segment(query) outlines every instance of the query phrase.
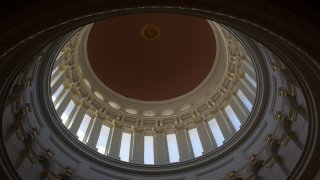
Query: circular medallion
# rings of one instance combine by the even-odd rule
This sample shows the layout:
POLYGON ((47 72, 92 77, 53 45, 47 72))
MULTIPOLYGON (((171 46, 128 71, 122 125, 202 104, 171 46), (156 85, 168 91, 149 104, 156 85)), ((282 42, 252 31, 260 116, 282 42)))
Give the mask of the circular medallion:
POLYGON ((151 24, 146 24, 140 29, 140 33, 143 38, 143 39, 148 40, 155 40, 159 38, 160 36, 160 28, 158 26, 151 24))

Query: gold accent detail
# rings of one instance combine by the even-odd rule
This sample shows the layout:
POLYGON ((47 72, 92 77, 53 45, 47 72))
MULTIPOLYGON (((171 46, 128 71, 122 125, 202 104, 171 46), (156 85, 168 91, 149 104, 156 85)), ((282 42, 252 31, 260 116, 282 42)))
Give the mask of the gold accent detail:
POLYGON ((31 112, 31 105, 30 104, 26 104, 22 109, 22 111, 24 114, 28 114, 26 113, 31 112))
POLYGON ((66 166, 66 175, 70 177, 74 176, 75 173, 73 168, 72 168, 68 166, 67 168, 66 166))
POLYGON ((46 178, 50 180, 59 180, 59 177, 55 174, 49 170, 47 170, 43 172, 41 176, 42 176, 43 179, 47 179, 46 178))
POLYGON ((195 116, 193 118, 193 122, 197 124, 202 123, 200 122, 204 122, 205 119, 204 116, 200 115, 195 116))
POLYGON ((264 163, 264 167, 269 168, 270 168, 276 163, 280 161, 280 158, 277 156, 273 156, 271 157, 264 163))
POLYGON ((270 134, 266 137, 265 141, 269 144, 273 144, 275 142, 271 135, 270 134))
POLYGON ((249 158, 249 162, 252 164, 256 164, 257 163, 257 159, 255 154, 254 154, 249 158))
POLYGON ((54 153, 49 149, 47 149, 44 156, 45 156, 46 159, 49 160, 54 156, 54 153))
POLYGON ((296 120, 298 115, 298 111, 296 107, 292 107, 290 114, 290 116, 289 120, 292 122, 296 120))
POLYGON ((164 133, 165 132, 165 128, 162 126, 158 126, 153 128, 152 127, 152 131, 157 134, 160 133, 164 133))
POLYGON ((136 126, 132 127, 132 128, 135 133, 141 133, 146 129, 144 127, 140 126, 136 126))
POLYGON ((39 131, 38 128, 34 127, 33 129, 32 127, 31 136, 33 138, 34 138, 38 136, 39 135, 39 131))
POLYGON ((35 163, 38 162, 38 159, 34 151, 30 150, 29 150, 25 153, 27 153, 27 156, 31 162, 35 163))
POLYGON ((281 88, 280 87, 278 94, 280 96, 286 96, 287 94, 285 90, 281 88))
POLYGON ((290 132, 286 132, 285 135, 280 144, 283 146, 286 146, 291 138, 291 140, 292 140, 296 139, 296 135, 292 132, 288 131, 290 132))
POLYGON ((185 127, 186 125, 187 124, 180 119, 176 119, 178 120, 174 122, 174 124, 173 128, 177 131, 183 130, 185 127))
POLYGON ((143 39, 148 40, 150 41, 155 40, 159 38, 161 33, 159 27, 153 24, 146 24, 140 29, 140 33, 143 38, 143 39))
POLYGON ((124 123, 116 120, 113 120, 113 124, 112 122, 113 126, 113 127, 117 128, 122 129, 122 128, 124 125, 124 123))
POLYGON ((280 111, 278 111, 277 113, 276 111, 275 118, 276 120, 280 120, 279 121, 284 119, 284 116, 282 116, 280 111))
POLYGON ((19 110, 19 105, 18 107, 19 101, 19 96, 14 96, 12 97, 11 106, 11 112, 15 114, 18 114, 19 110))
POLYGON ((231 171, 226 174, 229 179, 231 180, 235 180, 239 179, 238 176, 237 176, 235 171, 233 170, 231 171))

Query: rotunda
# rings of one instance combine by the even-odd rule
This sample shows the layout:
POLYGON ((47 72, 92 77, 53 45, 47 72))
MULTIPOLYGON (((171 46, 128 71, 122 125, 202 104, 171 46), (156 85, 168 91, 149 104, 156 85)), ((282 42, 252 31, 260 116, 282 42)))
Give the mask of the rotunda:
POLYGON ((165 164, 171 162, 181 162, 212 151, 234 135, 246 121, 252 109, 255 99, 257 86, 255 64, 239 40, 228 30, 212 21, 188 16, 169 14, 151 14, 147 13, 117 17, 95 23, 84 27, 71 36, 59 53, 54 63, 51 75, 51 93, 54 106, 64 125, 82 142, 89 144, 100 153, 129 162, 144 164, 165 164), (158 30, 157 41, 149 42, 141 32, 150 21, 156 23, 158 30))
MULTIPOLYGON (((272 13, 255 3, 213 2, 142 2, 133 3, 125 0, 117 2, 106 2, 97 0, 89 3, 84 1, 65 3, 65 8, 53 3, 49 6, 39 2, 25 7, 25 13, 30 12, 30 21, 17 25, 16 29, 0 36, 1 42, 7 43, 0 55, 1 83, 0 95, 1 103, 1 175, 10 179, 164 179, 206 180, 211 179, 295 179, 319 177, 318 165, 319 151, 318 141, 319 87, 313 82, 318 82, 320 69, 317 58, 318 40, 310 38, 308 33, 299 33, 300 27, 295 22, 303 24, 307 32, 314 34, 310 24, 298 18, 292 23, 292 15, 269 2, 262 2, 267 7, 271 7, 272 13), (41 10, 42 16, 31 13, 33 9, 41 10), (280 12, 286 16, 278 16, 280 12)), ((11 16, 3 23, 11 28, 10 20, 23 18, 24 10, 11 16)))

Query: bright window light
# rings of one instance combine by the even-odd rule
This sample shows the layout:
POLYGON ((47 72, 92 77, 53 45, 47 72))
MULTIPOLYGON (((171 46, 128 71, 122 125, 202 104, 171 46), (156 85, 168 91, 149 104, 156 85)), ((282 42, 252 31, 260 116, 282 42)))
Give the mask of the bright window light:
POLYGON ((122 137, 120 149, 120 153, 119 155, 121 160, 124 161, 128 162, 129 160, 130 147, 131 139, 131 134, 127 133, 122 133, 122 137))
POLYGON ((60 95, 64 88, 63 84, 62 83, 57 90, 56 90, 52 96, 52 101, 55 102, 59 95, 60 95))
POLYGON ((240 89, 237 94, 238 94, 238 96, 244 104, 249 111, 253 110, 252 109, 252 104, 240 89))
POLYGON ((105 154, 106 146, 106 145, 108 141, 110 130, 110 128, 104 125, 102 125, 101 129, 97 143, 96 148, 97 148, 99 153, 105 154))
POLYGON ((53 75, 58 71, 59 67, 60 66, 58 66, 54 68, 51 74, 52 75, 53 75))
POLYGON ((61 53, 60 51, 56 59, 57 60, 65 53, 61 51, 61 53))
POLYGON ((215 118, 211 120, 208 123, 209 126, 213 135, 215 140, 218 147, 222 145, 224 140, 225 140, 223 135, 217 122, 215 118))
POLYGON ((63 124, 65 124, 69 117, 71 113, 74 108, 75 104, 73 101, 70 101, 68 105, 65 110, 61 116, 61 117, 63 124))
POLYGON ((201 143, 198 132, 196 128, 192 129, 188 131, 190 137, 192 148, 193 148, 194 156, 197 157, 201 156, 203 152, 202 144, 201 143))
POLYGON ((233 110, 229 104, 225 109, 225 113, 226 112, 234 127, 237 131, 240 129, 241 123, 233 110))
POLYGON ((256 86, 256 82, 249 74, 245 73, 245 77, 256 89, 257 84, 256 86))
POLYGON ((169 155, 170 163, 177 162, 179 162, 180 157, 179 154, 178 147, 177 143, 176 134, 168 134, 167 136, 167 140, 169 155))
POLYGON ((83 119, 79 129, 77 133, 78 139, 81 141, 83 141, 84 137, 89 125, 91 118, 91 117, 86 114, 85 115, 83 119))
POLYGON ((64 78, 62 77, 64 73, 63 71, 59 71, 57 75, 53 77, 52 78, 50 84, 51 88, 52 87, 57 83, 60 78, 64 78))
POLYGON ((153 136, 144 136, 144 164, 154 164, 154 151, 153 136))

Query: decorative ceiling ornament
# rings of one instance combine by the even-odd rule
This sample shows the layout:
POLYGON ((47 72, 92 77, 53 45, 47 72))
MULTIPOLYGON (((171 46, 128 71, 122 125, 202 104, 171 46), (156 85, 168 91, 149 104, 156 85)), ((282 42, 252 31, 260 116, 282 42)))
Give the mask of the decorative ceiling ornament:
POLYGON ((160 28, 157 26, 153 24, 146 24, 142 26, 140 30, 140 33, 143 38, 144 39, 150 41, 156 40, 160 37, 161 33, 160 28))

